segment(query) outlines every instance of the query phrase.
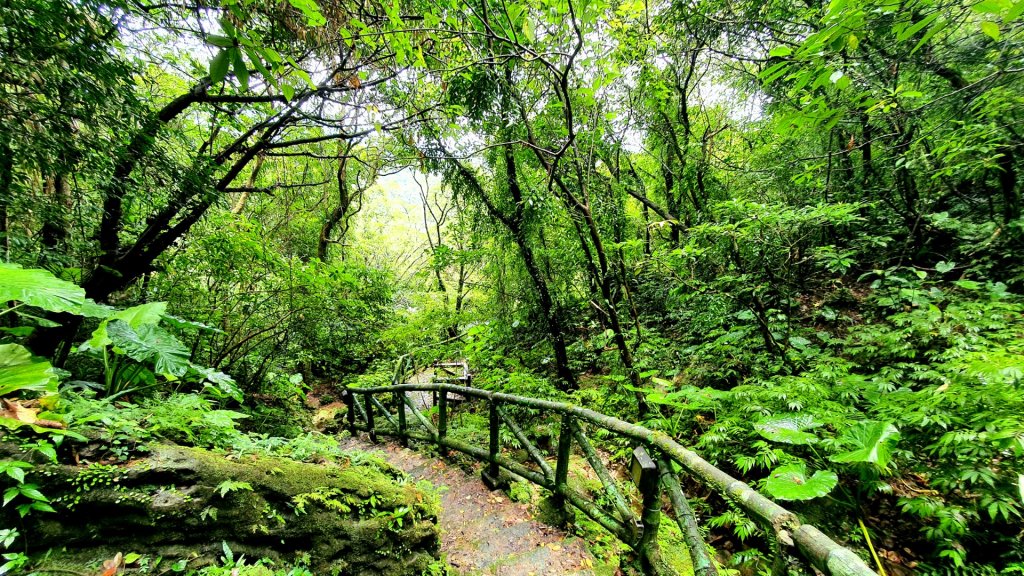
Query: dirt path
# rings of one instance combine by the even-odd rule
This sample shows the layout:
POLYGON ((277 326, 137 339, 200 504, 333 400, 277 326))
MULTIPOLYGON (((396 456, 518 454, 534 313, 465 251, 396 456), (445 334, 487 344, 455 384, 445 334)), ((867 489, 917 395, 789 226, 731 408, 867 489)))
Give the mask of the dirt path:
POLYGON ((448 562, 463 575, 530 576, 592 576, 593 558, 581 541, 560 530, 533 520, 528 505, 511 502, 501 491, 490 492, 478 478, 440 459, 430 458, 396 444, 386 443, 375 445, 362 438, 350 438, 342 441, 343 447, 369 451, 383 451, 388 462, 407 473, 414 479, 430 481, 440 491, 442 508, 439 521, 442 532, 442 552, 446 554, 448 562))

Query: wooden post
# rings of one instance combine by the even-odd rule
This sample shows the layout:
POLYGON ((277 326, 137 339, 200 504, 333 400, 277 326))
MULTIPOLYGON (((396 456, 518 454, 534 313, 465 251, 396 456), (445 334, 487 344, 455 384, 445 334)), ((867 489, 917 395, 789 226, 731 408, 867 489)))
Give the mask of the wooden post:
POLYGON ((407 434, 408 430, 406 408, 406 391, 403 390, 395 392, 396 404, 398 411, 398 423, 399 441, 402 446, 408 447, 409 443, 407 434))
POLYGON ((343 396, 347 409, 346 418, 349 431, 352 436, 356 436, 355 420, 356 422, 356 411, 354 394, 350 389, 346 389, 343 396))
POLYGON ((672 465, 663 459, 659 459, 657 463, 662 484, 666 488, 676 514, 676 520, 683 534, 685 543, 689 549, 695 576, 718 576, 717 570, 708 551, 698 526, 695 514, 689 505, 673 470, 672 465))
POLYGON ((439 391, 438 400, 438 446, 441 457, 447 457, 449 452, 444 443, 447 437, 448 419, 448 391, 443 389, 439 391))
POLYGON ((657 541, 657 536, 660 523, 661 510, 660 503, 660 480, 656 464, 642 445, 634 449, 631 465, 631 475, 641 494, 643 503, 643 511, 641 517, 642 525, 642 531, 639 538, 633 546, 640 557, 642 570, 647 576, 656 576, 658 572, 658 561, 660 554, 657 541))
POLYGON ((366 413, 367 426, 371 442, 377 443, 377 438, 374 421, 374 407, 372 401, 372 393, 366 393, 364 396, 364 406, 366 413))
POLYGON ((489 403, 489 456, 490 460, 486 469, 482 474, 483 482, 487 485, 489 489, 494 490, 500 486, 499 477, 500 470, 496 459, 497 459, 500 449, 500 417, 498 411, 498 402, 492 398, 489 403))
POLYGON ((555 489, 556 501, 563 509, 565 504, 564 493, 567 488, 567 481, 571 447, 573 420, 571 414, 565 413, 562 418, 561 427, 559 435, 556 466, 555 473, 555 489))

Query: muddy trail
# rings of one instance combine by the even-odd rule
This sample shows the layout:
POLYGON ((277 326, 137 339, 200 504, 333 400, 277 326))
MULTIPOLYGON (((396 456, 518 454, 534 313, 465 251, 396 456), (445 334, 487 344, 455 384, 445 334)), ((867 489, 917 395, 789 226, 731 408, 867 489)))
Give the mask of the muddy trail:
POLYGON ((464 576, 487 575, 510 576, 576 576, 592 575, 593 558, 581 540, 533 518, 528 504, 512 502, 503 492, 488 490, 477 475, 470 474, 455 465, 388 442, 372 444, 364 437, 342 439, 342 448, 384 452, 385 460, 417 480, 427 480, 435 486, 440 494, 441 508, 439 523, 442 530, 442 553, 446 555, 449 564, 464 576))
MULTIPOLYGON (((343 439, 341 447, 366 451, 382 451, 387 461, 416 480, 428 480, 440 493, 441 507, 439 522, 442 532, 442 553, 446 555, 448 563, 464 576, 488 575, 507 576, 588 576, 593 574, 594 559, 582 541, 560 529, 543 523, 534 518, 529 504, 512 502, 502 491, 491 491, 483 484, 478 473, 472 475, 453 463, 426 455, 392 442, 371 443, 365 435, 343 439)), ((431 393, 412 392, 409 397, 419 410, 428 411, 433 404, 431 393)), ((409 383, 428 383, 433 377, 433 370, 426 369, 410 377, 409 383)))

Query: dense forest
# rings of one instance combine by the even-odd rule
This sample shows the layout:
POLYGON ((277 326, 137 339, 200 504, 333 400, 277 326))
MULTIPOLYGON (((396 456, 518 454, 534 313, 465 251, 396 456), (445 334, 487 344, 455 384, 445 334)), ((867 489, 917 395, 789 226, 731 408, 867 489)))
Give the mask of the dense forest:
MULTIPOLYGON (((73 511, 91 486, 129 478, 129 464, 172 446, 197 447, 239 463, 254 453, 283 460, 266 474, 327 461, 388 471, 379 455, 344 452, 321 409, 335 405, 342 423, 345 389, 390 384, 397 357, 414 352, 421 363, 466 359, 475 388, 583 406, 663 433, 821 528, 882 574, 1024 574, 1024 0, 639 1, 608 0, 3 0, 0 16, 0 370, 3 573, 49 573, 43 533, 73 511), (70 498, 51 479, 71 466, 70 498)), ((695 485, 684 485, 720 574, 800 572, 772 561, 774 541, 731 503, 695 485)), ((230 550, 208 567, 161 559, 141 543, 105 565, 73 564, 52 573, 327 574, 297 558, 240 562, 230 550)), ((639 570, 629 551, 585 517, 571 525, 611 575, 639 570)), ((263 503, 260 530, 327 498, 324 485, 285 504, 263 503)), ((487 446, 486 410, 466 404, 458 421, 461 438, 487 446)), ((629 443, 597 436, 593 444, 611 467, 629 466, 629 443)), ((255 481, 231 472, 218 484, 219 499, 242 498, 255 481)), ((553 424, 540 419, 521 432, 532 439, 552 438, 553 424)), ((376 500, 333 502, 344 509, 375 510, 376 500)), ((458 573, 435 556, 423 574, 458 573)), ((389 527, 399 526, 412 507, 389 509, 389 527)), ((217 522, 217 507, 209 505, 202 520, 217 522)), ((501 436, 511 451, 519 437, 501 436)))

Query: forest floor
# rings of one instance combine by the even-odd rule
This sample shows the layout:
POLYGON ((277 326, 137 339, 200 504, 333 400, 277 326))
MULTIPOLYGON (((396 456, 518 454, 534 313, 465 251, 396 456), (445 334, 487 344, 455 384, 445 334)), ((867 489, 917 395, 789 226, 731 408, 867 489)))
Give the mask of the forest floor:
POLYGON ((383 451, 387 461, 416 480, 427 480, 439 491, 441 503, 439 522, 442 532, 441 550, 449 564, 465 576, 487 575, 502 576, 575 576, 593 575, 594 559, 582 541, 560 529, 535 520, 529 504, 513 502, 500 491, 489 491, 477 475, 471 475, 454 464, 427 456, 393 443, 372 444, 363 438, 342 439, 342 447, 367 451, 383 451))

